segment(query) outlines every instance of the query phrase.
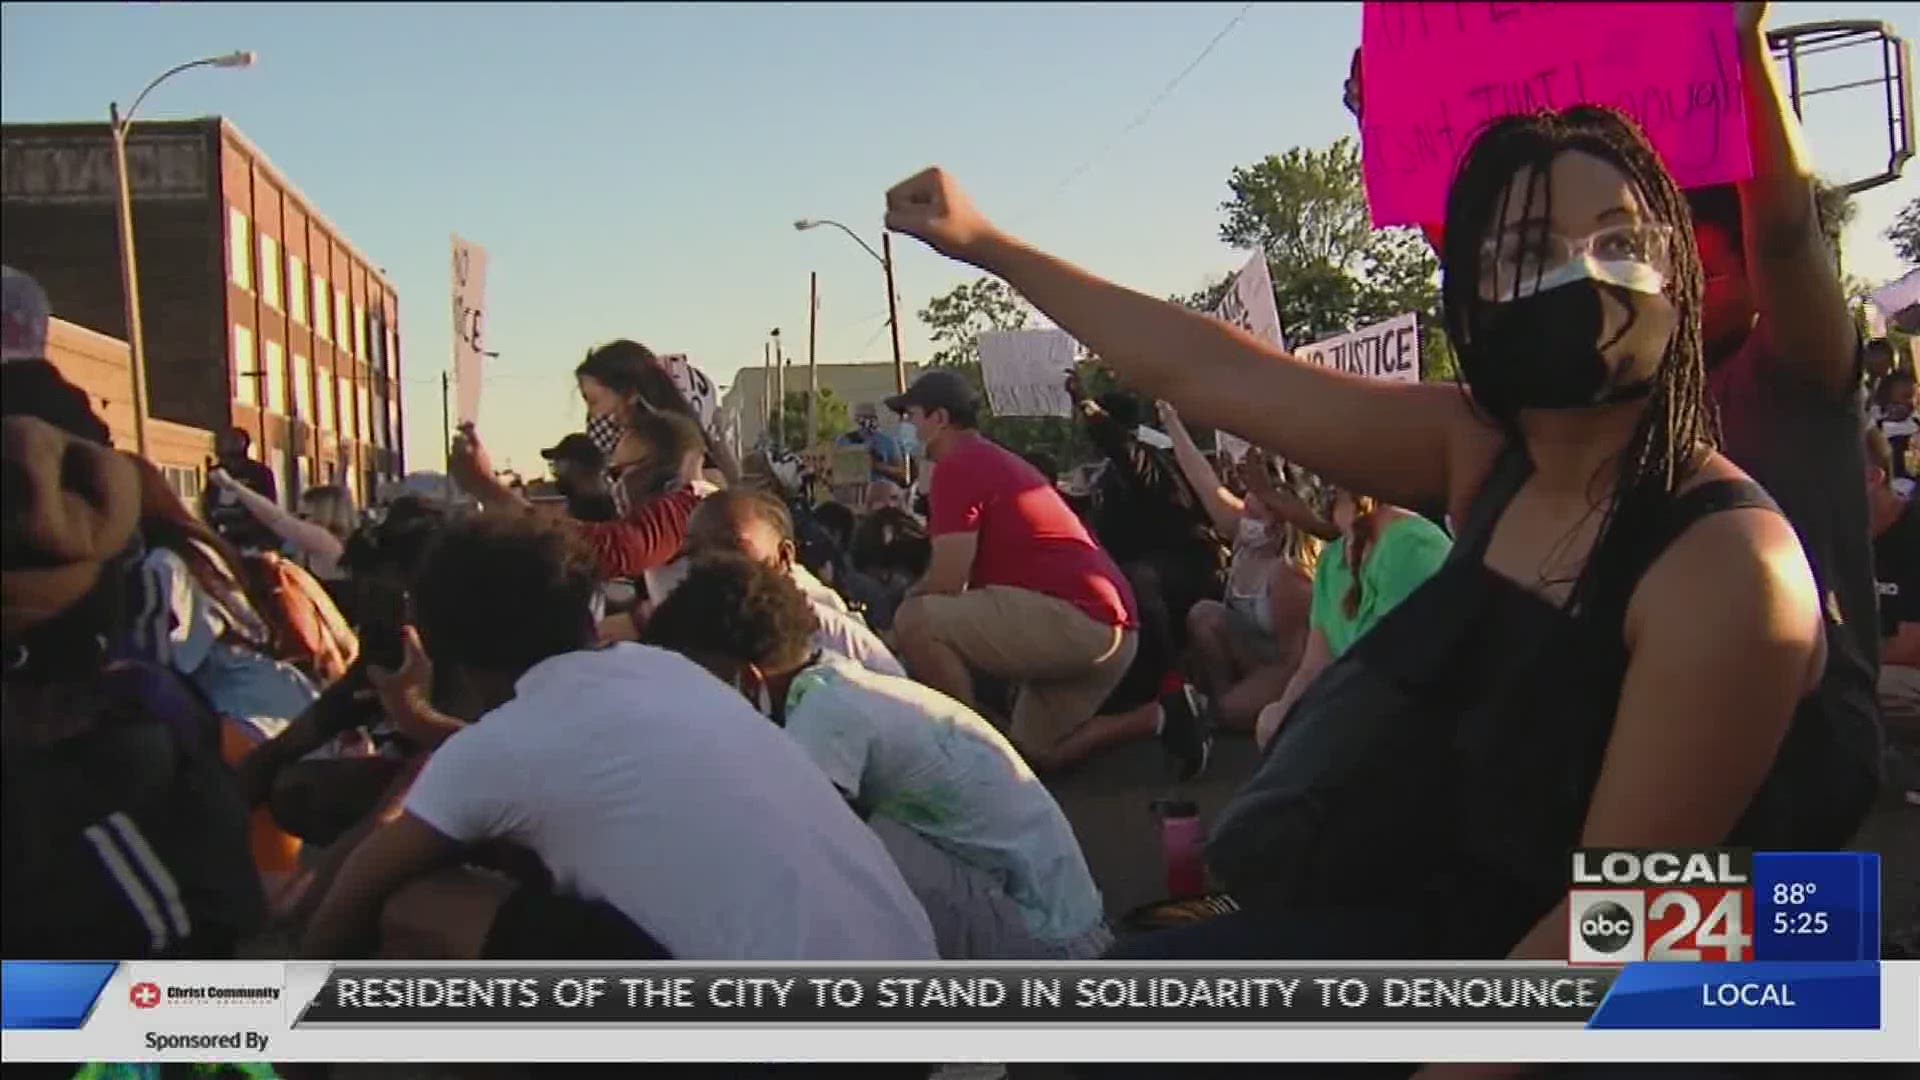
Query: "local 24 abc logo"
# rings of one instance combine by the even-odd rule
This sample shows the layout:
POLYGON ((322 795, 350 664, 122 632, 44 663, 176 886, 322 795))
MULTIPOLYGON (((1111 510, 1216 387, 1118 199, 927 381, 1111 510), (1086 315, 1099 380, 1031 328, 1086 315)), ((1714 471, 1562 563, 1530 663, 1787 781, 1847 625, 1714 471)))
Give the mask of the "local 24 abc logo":
POLYGON ((1585 849, 1574 852, 1572 882, 1569 892, 1569 962, 1575 964, 1616 965, 1640 961, 1737 962, 1753 960, 1753 905, 1751 853, 1736 850, 1648 851, 1585 849))

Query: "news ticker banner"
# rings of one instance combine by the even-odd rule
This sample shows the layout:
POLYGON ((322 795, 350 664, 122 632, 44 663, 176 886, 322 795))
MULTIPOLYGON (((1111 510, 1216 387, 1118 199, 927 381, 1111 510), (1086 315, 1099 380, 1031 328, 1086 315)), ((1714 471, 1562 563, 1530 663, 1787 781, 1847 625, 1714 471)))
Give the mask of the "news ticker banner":
POLYGON ((844 1030, 863 1028, 861 1060, 1016 1060, 1051 1056, 1082 1060, 1195 1060, 1192 1040, 1164 1040, 1168 1026, 1203 1025, 1210 1031, 1203 1059, 1392 1060, 1485 1060, 1490 1052, 1520 1060, 1767 1060, 1904 1060, 1915 1050, 1914 1017, 1920 1010, 1920 963, 1827 962, 1712 964, 1638 963, 1615 969, 1548 965, 1007 964, 845 965, 588 964, 561 966, 446 964, 401 966, 353 963, 70 963, 4 962, 4 1053, 7 1060, 214 1061, 523 1060, 530 1051, 511 1034, 565 1027, 566 1040, 541 1040, 539 1056, 555 1060, 844 1060, 844 1030), (1160 1048, 1136 1041, 1141 1031, 1159 1031, 1160 1048), (1318 1034, 1344 1029, 1346 1042, 1330 1045, 1318 1034), (1290 1031, 1285 1048, 1269 1042, 1276 1027, 1290 1031), (838 1029, 841 1044, 817 1039, 838 1029))

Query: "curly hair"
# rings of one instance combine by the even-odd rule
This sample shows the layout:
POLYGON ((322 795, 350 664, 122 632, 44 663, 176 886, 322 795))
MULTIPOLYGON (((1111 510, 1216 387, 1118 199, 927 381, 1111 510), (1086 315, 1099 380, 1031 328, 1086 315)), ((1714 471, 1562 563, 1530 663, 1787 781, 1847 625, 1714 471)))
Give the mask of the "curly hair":
POLYGON ((752 665, 767 673, 788 672, 804 664, 814 651, 813 637, 819 626, 810 602, 788 576, 779 569, 736 555, 723 554, 696 558, 683 578, 649 619, 644 636, 646 643, 694 657, 714 657, 752 665))
POLYGON ((547 658, 583 648, 591 638, 591 604, 599 578, 595 557, 581 538, 563 523, 525 514, 487 513, 450 523, 440 530, 421 559, 419 571, 412 585, 413 614, 423 640, 436 664, 449 662, 487 671, 518 675, 547 658))

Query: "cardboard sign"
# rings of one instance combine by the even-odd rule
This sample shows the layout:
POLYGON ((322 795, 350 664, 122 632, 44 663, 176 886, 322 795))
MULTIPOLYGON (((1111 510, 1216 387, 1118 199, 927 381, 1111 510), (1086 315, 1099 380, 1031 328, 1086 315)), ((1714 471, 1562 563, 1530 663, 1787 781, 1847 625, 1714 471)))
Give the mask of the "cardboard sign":
POLYGON ((1015 331, 990 331, 979 334, 978 350, 989 403, 996 416, 1072 416, 1072 403, 1065 389, 1065 378, 1075 361, 1075 343, 1071 336, 1059 328, 1015 331))
POLYGON ((1416 315, 1409 313, 1345 334, 1333 337, 1295 351, 1296 357, 1350 374, 1378 380, 1417 383, 1420 379, 1420 335, 1416 315))
POLYGON ((452 308, 454 324, 453 362, 457 424, 477 423, 483 377, 485 301, 487 255, 483 249, 454 235, 452 239, 452 308))
MULTIPOLYGON (((1249 260, 1234 277, 1224 297, 1214 313, 1217 317, 1280 349, 1285 349, 1284 333, 1275 301, 1268 263, 1263 250, 1256 248, 1249 260)), ((1226 431, 1215 429, 1216 452, 1226 454, 1231 461, 1239 462, 1251 446, 1246 441, 1226 431)))
POLYGON ((1364 175, 1374 225, 1441 225, 1447 190, 1465 152, 1484 125, 1505 116, 1588 103, 1613 107, 1631 116, 1642 126, 1677 182, 1687 188, 1745 181, 1752 172, 1732 3, 1376 3, 1364 5, 1362 50, 1364 175))
POLYGON ((872 459, 870 449, 864 445, 835 447, 832 453, 830 477, 832 485, 836 487, 868 484, 872 476, 872 459))

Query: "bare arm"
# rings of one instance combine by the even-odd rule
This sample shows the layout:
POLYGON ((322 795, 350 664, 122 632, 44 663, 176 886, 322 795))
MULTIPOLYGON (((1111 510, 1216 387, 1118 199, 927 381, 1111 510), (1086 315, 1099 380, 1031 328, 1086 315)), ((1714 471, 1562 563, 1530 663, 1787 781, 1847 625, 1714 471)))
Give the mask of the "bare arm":
POLYGON ((409 880, 451 859, 460 849, 456 843, 410 813, 403 813, 378 827, 352 850, 308 924, 301 946, 301 956, 312 959, 340 959, 371 955, 371 945, 380 910, 388 897, 409 880))
POLYGON ((958 185, 934 168, 903 182, 888 193, 887 226, 921 238, 939 250, 1000 276, 1134 386, 1172 402, 1196 419, 1234 432, 1351 489, 1368 491, 1399 505, 1433 505, 1452 498, 1451 478, 1476 472, 1498 450, 1499 432, 1475 419, 1458 390, 1433 384, 1387 384, 1341 373, 1298 360, 1221 321, 1107 282, 1002 234, 976 212, 958 185))
POLYGON ((910 595, 933 594, 958 594, 967 587, 978 546, 978 534, 973 532, 952 532, 934 536, 931 541, 931 559, 926 572, 909 590, 910 595))
POLYGON ((1331 650, 1322 631, 1317 627, 1310 630, 1306 647, 1297 668, 1281 698, 1275 703, 1263 709, 1255 735, 1257 745, 1263 749, 1270 743, 1285 716, 1305 690, 1332 662, 1331 650))
POLYGON ((221 471, 213 473, 214 482, 234 495, 253 517, 301 552, 329 566, 336 565, 344 553, 344 546, 338 538, 321 526, 303 520, 285 510, 274 501, 263 496, 221 471))
MULTIPOLYGON (((1687 531, 1651 569, 1631 601, 1625 633, 1631 654, 1613 732, 1582 834, 1582 846, 1635 848, 1709 846, 1723 842, 1772 766, 1798 702, 1815 682, 1823 645, 1817 591, 1797 540, 1785 521, 1766 511, 1746 510, 1716 514, 1687 531)), ((1565 906, 1543 918, 1510 954, 1510 959, 1565 959, 1565 906)))
POLYGON ((1257 498, 1277 519, 1321 540, 1329 542, 1340 538, 1340 529, 1311 508, 1290 488, 1275 487, 1268 472, 1264 453, 1256 449, 1248 451, 1248 463, 1253 467, 1242 470, 1250 498, 1257 498))
POLYGON ((1852 394, 1858 341, 1839 275, 1821 229, 1816 207, 1813 163, 1773 63, 1764 30, 1767 3, 1741 3, 1739 44, 1754 172, 1739 188, 1749 280, 1760 315, 1758 330, 1773 347, 1768 353, 1808 382, 1837 397, 1852 394))
POLYGON ((1229 541, 1236 533, 1239 522, 1245 511, 1244 503, 1221 483, 1218 476, 1195 443, 1176 410, 1165 402, 1159 402, 1158 409, 1160 418, 1173 443, 1175 461, 1203 506, 1216 531, 1229 541))

